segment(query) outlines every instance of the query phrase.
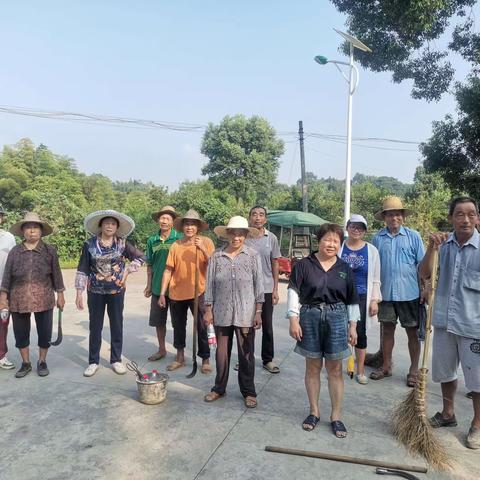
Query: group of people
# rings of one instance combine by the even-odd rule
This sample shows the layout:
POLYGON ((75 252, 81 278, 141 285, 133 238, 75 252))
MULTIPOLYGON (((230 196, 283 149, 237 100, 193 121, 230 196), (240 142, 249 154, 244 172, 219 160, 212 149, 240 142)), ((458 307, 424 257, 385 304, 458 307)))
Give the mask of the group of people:
MULTIPOLYGON (((448 218, 454 228, 452 234, 431 234, 426 255, 420 234, 404 225, 406 217, 411 213, 398 197, 387 197, 374 217, 386 223, 369 244, 365 241, 368 225, 363 215, 353 214, 346 224, 347 238, 342 227, 335 224, 322 224, 317 231, 318 250, 294 264, 287 289, 287 313, 290 334, 296 341, 295 351, 305 357, 305 384, 311 411, 302 424, 303 430, 312 431, 319 421, 320 372, 325 364, 331 403, 330 425, 334 435, 341 439, 348 434, 342 419, 343 380, 342 362, 355 346, 357 383, 363 385, 393 376, 392 359, 397 321, 407 333, 410 365, 406 378, 406 386, 416 387, 420 352, 419 331, 425 299, 432 276, 433 251, 439 250, 440 263, 437 296, 434 308, 433 380, 441 383, 444 407, 430 419, 432 427, 448 427, 457 425, 454 409, 458 364, 462 365, 466 385, 473 399, 474 415, 466 442, 469 448, 480 448, 480 239, 476 228, 479 223, 478 204, 470 197, 460 197, 452 201, 448 218), (367 328, 377 318, 380 323, 380 350, 374 355, 367 355, 367 328), (367 378, 364 365, 378 364, 367 378)), ((98 370, 105 306, 110 320, 111 340, 110 364, 117 375, 126 373, 122 358, 124 294, 127 277, 147 263, 147 283, 143 295, 151 299, 149 324, 156 329, 158 348, 147 360, 156 361, 166 357, 166 327, 168 310, 172 319, 175 359, 166 367, 170 372, 185 366, 186 331, 188 310, 195 312, 199 356, 202 360, 201 373, 212 373, 207 328, 213 324, 217 340, 215 385, 203 400, 213 403, 226 394, 234 335, 238 353, 238 383, 247 408, 256 408, 254 344, 256 330, 262 328, 262 365, 269 372, 276 375, 281 369, 274 363, 273 308, 278 301, 278 259, 281 255, 276 237, 266 229, 267 210, 259 205, 251 208, 248 218, 232 217, 227 225, 214 227, 214 232, 223 246, 216 249, 211 239, 201 234, 210 228, 194 209, 179 217, 173 206, 166 206, 152 215, 160 230, 148 239, 145 255, 126 240, 136 226, 131 218, 113 210, 96 211, 85 218, 85 230, 92 236, 84 243, 75 280, 77 309, 84 309, 83 293, 86 289, 89 318, 89 363, 83 375, 90 377, 98 370)), ((0 291, 0 311, 9 311, 12 317, 16 344, 21 353, 22 365, 15 375, 22 378, 32 370, 29 354, 30 313, 35 314, 40 349, 37 370, 40 376, 49 375, 45 357, 51 342, 53 307, 64 308, 64 283, 55 249, 41 240, 53 230, 34 213, 30 213, 7 232, 0 230, 0 269, 4 267, 0 291), (16 246, 13 235, 23 237, 22 243, 16 246)), ((7 315, 3 313, 0 328, 0 368, 14 368, 6 356, 7 315)), ((0 209, 0 223, 6 213, 0 209)))

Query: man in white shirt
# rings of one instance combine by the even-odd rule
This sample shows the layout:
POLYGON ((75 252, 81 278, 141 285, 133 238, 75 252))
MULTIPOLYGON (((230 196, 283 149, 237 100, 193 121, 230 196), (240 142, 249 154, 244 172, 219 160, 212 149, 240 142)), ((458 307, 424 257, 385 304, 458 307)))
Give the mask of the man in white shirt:
MULTIPOLYGON (((9 252, 16 244, 14 236, 9 232, 2 229, 1 226, 4 221, 6 213, 1 204, 0 205, 0 284, 2 279, 7 258, 9 252)), ((8 350, 7 345, 7 337, 9 320, 9 316, 4 319, 0 318, 0 368, 5 369, 14 369, 14 364, 7 359, 6 355, 8 350)))

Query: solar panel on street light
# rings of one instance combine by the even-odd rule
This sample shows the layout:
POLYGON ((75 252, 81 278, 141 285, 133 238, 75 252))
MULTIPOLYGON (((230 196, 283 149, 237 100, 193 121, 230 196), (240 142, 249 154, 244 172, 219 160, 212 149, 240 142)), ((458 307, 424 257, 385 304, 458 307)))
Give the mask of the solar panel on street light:
POLYGON ((335 31, 356 48, 369 53, 372 53, 372 50, 367 46, 359 40, 351 35, 334 28, 335 31))

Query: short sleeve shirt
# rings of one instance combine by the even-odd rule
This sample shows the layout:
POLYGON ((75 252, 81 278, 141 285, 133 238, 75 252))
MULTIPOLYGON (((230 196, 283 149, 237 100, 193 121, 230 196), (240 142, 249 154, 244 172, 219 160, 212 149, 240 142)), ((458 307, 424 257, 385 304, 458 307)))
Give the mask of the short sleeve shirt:
MULTIPOLYGON (((193 299, 195 296, 195 263, 197 246, 193 245, 184 245, 181 240, 176 242, 171 246, 166 263, 166 267, 172 270, 172 274, 169 286, 169 297, 173 300, 179 301, 193 299)), ((201 250, 198 250, 199 282, 198 295, 203 294, 205 290, 206 276, 209 257, 213 254, 215 248, 214 244, 210 238, 202 236, 204 246, 207 252, 206 257, 201 250)))
POLYGON ((266 229, 264 229, 264 234, 260 237, 256 239, 248 238, 244 241, 246 245, 256 250, 260 254, 263 276, 264 293, 273 293, 274 284, 272 268, 272 260, 279 258, 281 254, 277 238, 275 235, 266 229))
POLYGON ((152 269, 152 293, 158 296, 160 295, 161 283, 169 251, 172 244, 177 240, 183 237, 183 235, 172 228, 169 237, 164 240, 160 237, 162 233, 158 232, 147 239, 146 254, 146 259, 147 263, 152 269))
POLYGON ((302 259, 294 265, 290 278, 288 287, 294 290, 299 296, 299 302, 303 305, 312 305, 322 303, 332 304, 341 302, 347 305, 358 305, 359 301, 355 283, 354 274, 346 262, 339 258, 333 266, 326 272, 323 268, 314 253, 302 259))

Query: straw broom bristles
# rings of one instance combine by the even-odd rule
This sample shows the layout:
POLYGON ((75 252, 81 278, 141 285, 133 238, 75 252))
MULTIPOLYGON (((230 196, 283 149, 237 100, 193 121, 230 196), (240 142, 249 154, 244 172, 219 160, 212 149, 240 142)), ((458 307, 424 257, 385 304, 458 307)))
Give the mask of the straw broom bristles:
POLYGON ((422 367, 419 371, 416 386, 396 408, 393 413, 393 432, 396 438, 407 447, 412 454, 424 457, 427 462, 436 470, 447 470, 453 466, 452 460, 443 444, 435 436, 426 414, 426 391, 428 372, 428 358, 435 291, 438 263, 438 251, 436 250, 433 257, 432 280, 432 287, 429 298, 429 307, 428 311, 422 363, 422 367))

